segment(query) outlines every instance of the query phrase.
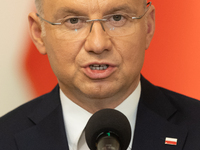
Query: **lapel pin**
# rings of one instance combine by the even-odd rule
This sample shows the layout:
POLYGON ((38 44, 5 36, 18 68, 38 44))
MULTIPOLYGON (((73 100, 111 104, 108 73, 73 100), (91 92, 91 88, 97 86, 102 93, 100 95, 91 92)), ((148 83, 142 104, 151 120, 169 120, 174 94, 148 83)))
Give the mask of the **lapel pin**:
POLYGON ((178 139, 176 138, 172 138, 166 137, 165 142, 165 144, 170 145, 177 145, 177 143, 178 139))

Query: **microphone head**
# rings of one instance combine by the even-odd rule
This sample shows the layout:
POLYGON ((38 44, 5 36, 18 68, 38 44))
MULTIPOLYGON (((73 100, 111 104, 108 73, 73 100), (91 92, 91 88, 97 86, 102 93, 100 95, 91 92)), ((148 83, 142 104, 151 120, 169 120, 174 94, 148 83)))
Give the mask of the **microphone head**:
POLYGON ((128 147, 130 142, 131 136, 131 127, 129 122, 125 115, 118 111, 114 109, 103 109, 92 115, 92 116, 89 120, 86 126, 85 131, 85 136, 87 144, 90 149, 91 150, 97 150, 96 144, 101 136, 103 134, 108 133, 106 132, 112 133, 116 136, 119 142, 121 150, 126 150, 128 147))

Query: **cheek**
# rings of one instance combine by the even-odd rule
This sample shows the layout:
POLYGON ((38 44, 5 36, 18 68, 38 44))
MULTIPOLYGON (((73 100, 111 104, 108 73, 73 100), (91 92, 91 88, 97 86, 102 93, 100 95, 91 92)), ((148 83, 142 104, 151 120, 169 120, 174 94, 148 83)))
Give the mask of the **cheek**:
POLYGON ((81 48, 81 43, 79 42, 69 42, 55 39, 51 38, 46 38, 45 42, 45 46, 47 51, 47 56, 48 54, 49 61, 54 72, 58 78, 62 75, 63 76, 67 76, 71 74, 73 75, 75 71, 76 62, 76 58, 81 48))
MULTIPOLYGON (((73 51, 74 50, 70 48, 73 48, 69 45, 64 43, 65 44, 58 42, 60 43, 50 42, 52 43, 45 47, 47 47, 47 54, 49 58, 50 62, 51 63, 55 63, 57 65, 63 66, 61 65, 68 65, 72 64, 72 63, 75 58, 74 59, 75 55, 72 53, 73 51)), ((58 67, 60 66, 58 66, 56 66, 58 67)))
POLYGON ((79 51, 80 48, 79 47, 80 44, 77 42, 69 42, 66 40, 57 39, 55 35, 53 33, 51 34, 46 36, 45 43, 45 48, 46 46, 48 56, 49 56, 57 60, 58 61, 66 61, 70 63, 71 61, 75 59, 76 56, 79 51))
POLYGON ((139 75, 143 65, 144 60, 145 48, 144 39, 136 36, 129 36, 129 37, 117 39, 115 41, 115 47, 117 51, 121 57, 122 61, 120 68, 121 76, 122 74, 124 78, 129 79, 128 82, 131 82, 139 75))
POLYGON ((145 51, 145 45, 143 41, 145 40, 137 38, 134 37, 134 36, 130 36, 123 39, 116 39, 115 42, 115 47, 117 51, 120 55, 126 67, 127 65, 130 66, 131 64, 134 65, 141 64, 143 62, 145 51))

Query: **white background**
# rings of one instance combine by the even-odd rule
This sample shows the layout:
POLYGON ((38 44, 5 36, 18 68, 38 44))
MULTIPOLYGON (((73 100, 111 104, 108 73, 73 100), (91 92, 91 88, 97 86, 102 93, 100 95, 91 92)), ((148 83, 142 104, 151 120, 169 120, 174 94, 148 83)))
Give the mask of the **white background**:
POLYGON ((34 0, 1 0, 0 11, 0 68, 0 116, 11 110, 32 98, 33 94, 30 92, 32 91, 30 86, 28 80, 25 75, 25 72, 22 67, 24 62, 24 58, 27 50, 27 46, 29 43, 28 23, 27 19, 28 13, 34 10, 34 0))

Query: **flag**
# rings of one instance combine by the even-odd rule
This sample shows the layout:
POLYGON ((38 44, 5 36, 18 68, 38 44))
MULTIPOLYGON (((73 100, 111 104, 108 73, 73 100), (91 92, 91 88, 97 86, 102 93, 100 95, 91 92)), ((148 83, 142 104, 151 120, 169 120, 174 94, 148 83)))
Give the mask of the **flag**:
POLYGON ((176 138, 174 138, 166 137, 165 142, 166 145, 177 145, 177 143, 178 139, 176 138))

